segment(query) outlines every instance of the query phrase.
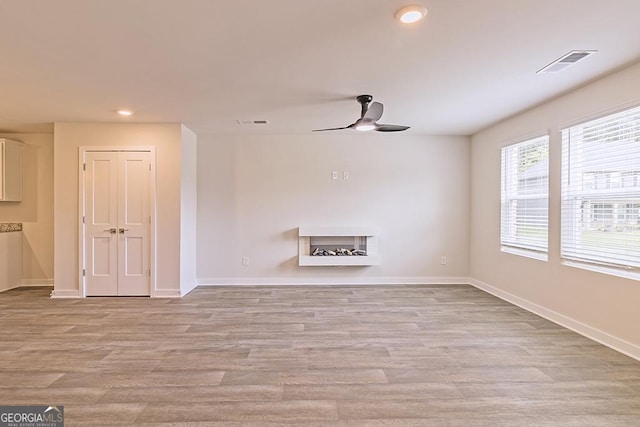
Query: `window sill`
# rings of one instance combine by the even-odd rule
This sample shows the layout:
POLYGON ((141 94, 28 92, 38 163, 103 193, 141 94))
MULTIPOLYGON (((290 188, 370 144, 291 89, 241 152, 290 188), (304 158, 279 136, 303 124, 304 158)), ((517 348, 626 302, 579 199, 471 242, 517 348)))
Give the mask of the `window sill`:
POLYGON ((508 246, 501 246, 501 252, 509 253, 510 254, 535 259, 541 261, 548 262, 548 254, 545 252, 540 252, 521 248, 517 248, 508 246))
POLYGON ((633 280, 640 281, 640 274, 636 271, 630 271, 628 270, 585 263, 577 261, 565 260, 562 261, 562 265, 591 271, 615 276, 619 277, 633 280))

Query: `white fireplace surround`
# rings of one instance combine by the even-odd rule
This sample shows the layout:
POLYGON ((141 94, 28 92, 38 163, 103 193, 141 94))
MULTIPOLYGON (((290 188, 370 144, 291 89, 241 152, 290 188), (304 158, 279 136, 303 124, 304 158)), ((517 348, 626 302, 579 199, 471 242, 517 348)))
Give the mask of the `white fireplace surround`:
POLYGON ((299 266, 370 266, 379 264, 377 233, 373 227, 353 226, 308 226, 298 228, 299 240, 299 266), (351 249, 361 247, 366 248, 366 255, 362 256, 312 256, 312 247, 317 246, 330 246, 351 249))

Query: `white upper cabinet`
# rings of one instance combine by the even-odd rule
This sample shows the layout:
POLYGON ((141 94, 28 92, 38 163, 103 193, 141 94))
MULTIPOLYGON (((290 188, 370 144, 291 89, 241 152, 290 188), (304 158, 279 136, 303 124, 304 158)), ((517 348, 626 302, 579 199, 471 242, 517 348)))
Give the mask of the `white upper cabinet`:
POLYGON ((23 143, 21 142, 8 139, 0 138, 0 201, 22 201, 22 157, 23 143))

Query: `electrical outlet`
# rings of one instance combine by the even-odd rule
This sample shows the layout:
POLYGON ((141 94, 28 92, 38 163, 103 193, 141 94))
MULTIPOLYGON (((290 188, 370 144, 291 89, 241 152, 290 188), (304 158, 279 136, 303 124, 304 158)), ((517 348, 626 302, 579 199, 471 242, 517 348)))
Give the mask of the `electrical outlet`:
POLYGON ((338 178, 338 172, 336 171, 332 171, 331 176, 332 180, 337 180, 338 178))
POLYGON ((249 265, 249 261, 250 261, 249 257, 242 257, 242 264, 243 266, 247 266, 249 265))
POLYGON ((447 263, 447 258, 446 256, 442 256, 440 262, 441 265, 446 265, 447 263))
POLYGON ((349 173, 348 171, 344 171, 343 174, 343 180, 348 180, 349 178, 349 173))

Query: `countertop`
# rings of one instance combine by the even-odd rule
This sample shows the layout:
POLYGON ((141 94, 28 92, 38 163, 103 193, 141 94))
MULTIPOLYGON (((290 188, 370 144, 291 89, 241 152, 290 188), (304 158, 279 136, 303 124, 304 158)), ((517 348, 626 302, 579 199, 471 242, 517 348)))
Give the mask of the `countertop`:
POLYGON ((22 223, 0 223, 0 233, 13 232, 22 231, 22 223))

